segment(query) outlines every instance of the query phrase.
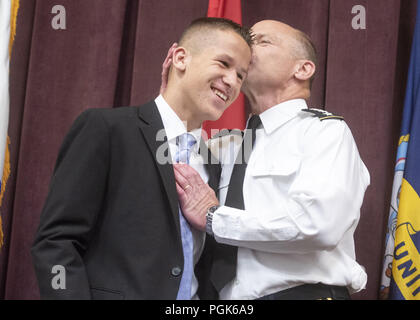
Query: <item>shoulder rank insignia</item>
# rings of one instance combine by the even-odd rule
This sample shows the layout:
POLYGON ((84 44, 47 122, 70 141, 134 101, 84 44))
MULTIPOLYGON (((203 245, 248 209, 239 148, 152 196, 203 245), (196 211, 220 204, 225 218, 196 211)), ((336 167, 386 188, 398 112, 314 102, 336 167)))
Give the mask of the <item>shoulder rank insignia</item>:
POLYGON ((335 115, 327 111, 319 109, 311 108, 307 108, 309 109, 303 109, 300 111, 311 113, 320 119, 320 121, 333 119, 338 120, 344 120, 344 117, 335 115))
POLYGON ((231 130, 227 129, 223 129, 211 137, 211 139, 215 139, 220 138, 231 135, 243 136, 243 131, 242 131, 238 129, 233 129, 231 130))

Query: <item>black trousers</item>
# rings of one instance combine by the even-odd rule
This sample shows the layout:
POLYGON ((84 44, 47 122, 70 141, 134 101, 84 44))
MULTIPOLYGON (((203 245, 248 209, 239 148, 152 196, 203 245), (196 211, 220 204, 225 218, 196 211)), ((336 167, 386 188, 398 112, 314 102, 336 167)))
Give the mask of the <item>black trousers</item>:
POLYGON ((257 299, 258 300, 351 300, 350 295, 346 287, 334 286, 326 285, 318 283, 319 284, 306 284, 295 287, 274 293, 257 299))

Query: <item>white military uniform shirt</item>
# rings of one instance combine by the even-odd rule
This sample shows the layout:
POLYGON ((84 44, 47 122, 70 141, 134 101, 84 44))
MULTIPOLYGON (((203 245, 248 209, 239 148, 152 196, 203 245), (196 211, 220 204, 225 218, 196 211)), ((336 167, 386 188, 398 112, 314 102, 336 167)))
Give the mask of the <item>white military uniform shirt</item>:
MULTIPOLYGON (((257 131, 255 145, 245 173, 243 188, 245 211, 222 205, 214 214, 212 227, 217 242, 238 246, 237 276, 220 293, 222 299, 253 299, 303 284, 320 282, 328 285, 347 286, 351 293, 362 290, 366 286, 367 276, 363 267, 356 262, 353 234, 358 224, 364 193, 371 180, 368 171, 361 159, 349 128, 344 121, 332 119, 322 121, 311 113, 302 110, 307 108, 306 102, 300 99, 285 102, 271 108, 260 114, 263 128, 257 131)), ((235 143, 221 143, 222 175, 220 185, 220 204, 224 204, 233 165, 232 148, 237 152, 241 139, 234 138, 235 143)), ((216 139, 210 147, 214 150, 216 139)), ((222 137, 225 141, 231 137, 222 137)))

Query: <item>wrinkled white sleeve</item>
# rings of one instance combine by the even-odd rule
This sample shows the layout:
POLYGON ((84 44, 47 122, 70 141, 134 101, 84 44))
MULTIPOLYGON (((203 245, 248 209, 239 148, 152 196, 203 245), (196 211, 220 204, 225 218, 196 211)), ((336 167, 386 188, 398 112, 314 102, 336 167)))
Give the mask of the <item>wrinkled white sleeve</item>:
POLYGON ((213 231, 217 242, 268 252, 281 253, 304 253, 320 250, 330 250, 337 246, 346 232, 353 232, 358 222, 364 193, 370 182, 369 174, 359 155, 355 142, 349 128, 344 121, 326 120, 330 123, 312 125, 302 137, 303 155, 300 166, 285 196, 274 199, 261 199, 260 203, 251 203, 251 210, 240 210, 222 205, 215 213, 213 219, 213 231), (261 215, 259 211, 266 206, 276 207, 272 211, 282 214, 261 215))

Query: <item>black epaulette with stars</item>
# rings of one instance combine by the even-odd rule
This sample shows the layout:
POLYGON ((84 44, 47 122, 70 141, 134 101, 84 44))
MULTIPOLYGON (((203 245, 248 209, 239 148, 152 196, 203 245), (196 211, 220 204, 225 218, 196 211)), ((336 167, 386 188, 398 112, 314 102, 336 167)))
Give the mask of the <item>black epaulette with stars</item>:
POLYGON ((309 109, 303 109, 300 111, 311 113, 320 119, 320 121, 333 119, 338 120, 344 120, 344 117, 335 115, 327 111, 319 109, 311 108, 307 108, 309 109))
POLYGON ((243 131, 242 131, 238 129, 233 129, 231 130, 227 129, 223 129, 216 134, 211 137, 211 139, 215 139, 225 137, 223 136, 234 135, 243 136, 243 131))

